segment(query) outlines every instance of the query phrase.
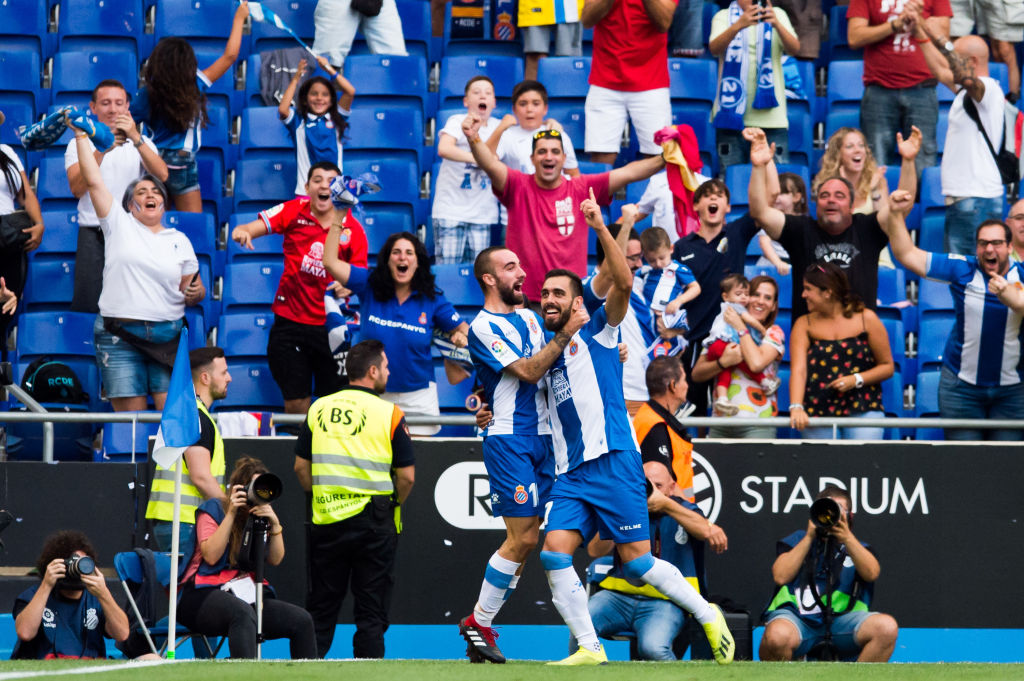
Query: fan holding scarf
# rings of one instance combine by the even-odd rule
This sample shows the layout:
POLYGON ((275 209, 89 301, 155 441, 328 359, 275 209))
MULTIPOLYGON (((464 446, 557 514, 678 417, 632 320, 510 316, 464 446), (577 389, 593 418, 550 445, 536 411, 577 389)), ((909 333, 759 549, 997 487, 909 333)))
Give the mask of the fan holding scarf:
POLYGON ((756 125, 764 130, 770 142, 775 142, 778 162, 788 162, 788 125, 783 71, 781 61, 783 51, 795 55, 800 45, 788 16, 784 10, 772 7, 769 0, 734 0, 729 7, 716 13, 712 21, 709 51, 719 59, 719 83, 712 115, 721 167, 745 162, 749 156, 749 145, 740 135, 745 126, 756 125))

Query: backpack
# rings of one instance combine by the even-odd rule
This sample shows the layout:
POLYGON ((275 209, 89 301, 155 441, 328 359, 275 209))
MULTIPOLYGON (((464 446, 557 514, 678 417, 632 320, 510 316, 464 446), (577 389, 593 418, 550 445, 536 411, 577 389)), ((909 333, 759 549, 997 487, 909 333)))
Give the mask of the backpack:
POLYGON ((58 361, 54 361, 49 357, 41 357, 33 362, 28 366, 22 379, 21 386, 32 398, 41 403, 81 404, 88 403, 89 395, 84 390, 80 380, 74 371, 67 365, 58 361))
POLYGON ((1003 149, 1013 154, 1017 160, 1017 174, 1018 180, 1011 188, 1011 199, 1017 199, 1020 178, 1024 178, 1024 157, 1022 157, 1022 147, 1024 147, 1024 114, 1014 105, 1007 101, 1004 105, 1004 136, 1003 149))

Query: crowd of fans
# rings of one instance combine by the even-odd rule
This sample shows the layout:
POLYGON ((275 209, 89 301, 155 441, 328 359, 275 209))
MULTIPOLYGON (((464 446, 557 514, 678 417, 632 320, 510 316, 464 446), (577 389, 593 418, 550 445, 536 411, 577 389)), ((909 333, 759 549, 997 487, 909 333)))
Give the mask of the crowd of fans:
MULTIPOLYGON (((635 407, 647 399, 641 370, 657 355, 677 355, 692 382, 689 398, 698 412, 730 419, 711 434, 772 437, 775 429, 736 422, 789 412, 792 426, 810 436, 807 417, 883 415, 881 383, 893 376, 892 340, 877 315, 878 267, 896 267, 886 245, 899 229, 904 202, 918 191, 921 168, 937 164, 937 82, 954 89, 942 166, 942 192, 946 197, 946 249, 971 265, 950 284, 956 313, 940 390, 966 386, 979 394, 975 410, 939 406, 942 415, 981 418, 998 414, 997 404, 980 393, 1022 393, 1018 263, 1024 250, 1024 203, 1004 214, 1005 186, 992 148, 1002 144, 1004 102, 1017 99, 1020 79, 1011 47, 1022 27, 948 0, 851 0, 847 14, 849 48, 863 50, 865 90, 859 128, 841 127, 829 138, 810 184, 775 167, 790 158, 786 92, 815 89, 786 65, 789 58, 816 58, 822 10, 816 3, 735 1, 714 14, 708 43, 697 41, 702 4, 679 0, 586 0, 578 17, 522 19, 527 79, 513 85, 477 75, 465 83, 464 111, 437 123, 440 166, 432 199, 432 244, 405 232, 389 237, 371 265, 364 225, 331 205, 330 183, 344 172, 344 139, 361 134, 347 125, 357 92, 341 71, 358 28, 376 54, 406 54, 394 0, 384 0, 376 16, 350 0, 320 0, 315 11, 317 62, 328 77, 307 74, 307 60, 300 61, 279 105, 280 117, 296 144, 296 199, 268 209, 230 234, 244 248, 262 234, 283 233, 285 269, 276 298, 268 359, 288 412, 303 413, 314 395, 329 394, 344 378, 328 342, 324 290, 361 312, 361 337, 384 340, 392 363, 388 395, 411 414, 439 414, 431 348, 436 337, 451 350, 465 345, 466 322, 432 280, 430 261, 470 264, 485 247, 506 242, 521 258, 527 277, 522 289, 535 302, 546 269, 562 266, 587 276, 587 232, 579 203, 590 196, 606 209, 629 183, 649 181, 638 204, 616 204, 619 240, 636 278, 622 339, 628 347, 626 397, 635 407), (594 29, 584 145, 578 149, 547 109, 560 84, 536 81, 537 64, 554 41, 553 55, 581 55, 583 28, 594 29), (671 127, 668 56, 717 59, 719 73, 712 118, 715 140, 697 139, 692 129, 671 127), (997 361, 970 328, 973 308, 1004 321, 1005 341, 997 361), (606 172, 580 174, 577 152, 595 163, 620 163, 621 133, 628 119, 639 143, 639 159, 606 172), (1010 67, 1010 93, 988 76, 989 42, 969 34, 972 21, 991 41, 992 53, 1010 67), (762 250, 759 277, 744 278, 747 246, 756 237, 762 250), (749 186, 725 185, 726 167, 750 163, 749 186), (511 111, 499 119, 494 86, 512 90, 511 111), (731 196, 746 191, 750 212, 732 219, 731 196), (885 169, 900 162, 899 188, 891 197, 885 169), (714 147, 718 178, 700 160, 698 150, 714 147), (1006 238, 979 238, 982 226, 1002 225, 1006 238), (779 300, 788 277, 793 299, 779 300), (789 382, 779 385, 788 359, 789 382)), ((104 393, 118 410, 162 406, 169 374, 165 356, 189 307, 207 296, 192 245, 182 233, 165 225, 164 210, 202 211, 195 159, 207 120, 206 91, 236 61, 249 6, 239 4, 223 54, 203 70, 187 41, 168 36, 157 43, 144 70, 145 86, 136 94, 114 79, 97 82, 89 108, 114 134, 114 146, 98 150, 93 132, 76 127, 65 157, 69 186, 80 200, 74 311, 97 312, 95 340, 104 393)), ((38 202, 15 151, 0 145, 0 213, 6 221, 19 204, 28 213, 21 243, 5 246, 0 265, 5 324, 13 295, 21 297, 26 254, 46 239, 38 202)), ((953 275, 930 258, 910 265, 897 254, 900 265, 949 282, 953 275)), ((600 297, 600 255, 586 295, 600 297)), ((1020 431, 993 431, 983 436, 1020 439, 1020 431)), ((881 437, 881 430, 851 429, 852 435, 881 437)))

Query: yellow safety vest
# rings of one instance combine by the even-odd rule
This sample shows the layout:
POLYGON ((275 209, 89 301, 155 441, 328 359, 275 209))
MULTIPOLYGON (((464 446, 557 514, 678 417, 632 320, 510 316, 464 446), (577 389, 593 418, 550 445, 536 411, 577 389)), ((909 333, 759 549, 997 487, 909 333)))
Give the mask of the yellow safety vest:
MULTIPOLYGON (((146 514, 147 519, 170 521, 174 518, 173 511, 175 468, 165 469, 158 465, 155 469, 146 514)), ((180 461, 182 468, 182 477, 179 522, 191 524, 195 524, 195 512, 204 499, 200 491, 192 483, 184 457, 180 461)), ((219 486, 223 490, 226 467, 223 442, 216 425, 203 402, 197 398, 198 409, 210 420, 214 428, 214 447, 211 460, 211 473, 219 486)))
POLYGON ((363 510, 372 496, 393 494, 391 438, 395 428, 402 417, 402 412, 394 405, 369 392, 357 389, 343 389, 337 393, 318 399, 309 410, 306 420, 311 431, 312 517, 314 524, 326 525, 355 516, 363 510))
POLYGON ((517 25, 521 27, 550 25, 579 22, 584 0, 519 0, 518 19, 517 25))

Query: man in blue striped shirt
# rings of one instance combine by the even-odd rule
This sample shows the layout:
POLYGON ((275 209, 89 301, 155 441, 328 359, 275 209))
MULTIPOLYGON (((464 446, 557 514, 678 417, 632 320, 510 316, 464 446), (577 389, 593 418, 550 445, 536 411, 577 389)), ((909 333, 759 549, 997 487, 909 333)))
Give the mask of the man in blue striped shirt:
MULTIPOLYGON (((905 216, 912 207, 913 195, 899 189, 890 196, 890 215, 886 227, 894 255, 904 267, 920 276, 948 283, 954 304, 955 322, 946 344, 939 388, 940 417, 977 420, 994 419, 1018 419, 1024 415, 1024 365, 1022 359, 1024 308, 1024 271, 1019 263, 1010 263, 1011 230, 1003 221, 986 219, 976 230, 976 256, 924 252, 913 244, 905 224, 905 216)), ((1024 429, 946 429, 946 439, 967 440, 1023 440, 1024 429)))
POLYGON ((540 524, 554 477, 550 422, 544 393, 536 384, 589 318, 584 309, 577 309, 564 327, 552 336, 544 332, 539 315, 524 306, 522 287, 526 275, 516 254, 502 245, 483 250, 475 259, 474 274, 484 294, 484 307, 469 327, 468 346, 483 393, 482 398, 494 414, 483 431, 483 455, 490 483, 492 515, 503 518, 507 531, 506 540, 489 560, 474 612, 460 621, 459 629, 468 644, 467 654, 472 662, 505 663, 505 659, 496 644, 491 622, 516 587, 525 559, 538 543, 540 524))
MULTIPOLYGON (((608 661, 588 611, 586 591, 572 565, 572 555, 582 542, 597 534, 614 542, 624 576, 649 583, 673 602, 690 613, 703 625, 716 660, 723 665, 732 661, 734 644, 721 611, 702 598, 673 565, 651 554, 644 475, 638 445, 627 414, 622 387, 622 366, 618 355, 619 326, 627 312, 633 280, 626 258, 603 222, 599 206, 592 196, 581 203, 581 212, 597 234, 605 254, 603 269, 613 281, 604 305, 596 310, 587 325, 575 333, 548 372, 547 381, 549 414, 551 419, 557 478, 553 486, 545 540, 541 558, 552 593, 552 602, 581 647, 558 665, 598 665, 608 661)), ((545 328, 556 333, 565 329, 573 314, 583 306, 583 288, 579 277, 571 271, 559 269, 548 271, 540 295, 545 328)))

